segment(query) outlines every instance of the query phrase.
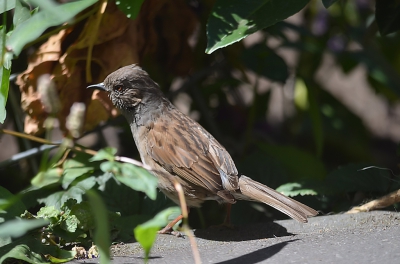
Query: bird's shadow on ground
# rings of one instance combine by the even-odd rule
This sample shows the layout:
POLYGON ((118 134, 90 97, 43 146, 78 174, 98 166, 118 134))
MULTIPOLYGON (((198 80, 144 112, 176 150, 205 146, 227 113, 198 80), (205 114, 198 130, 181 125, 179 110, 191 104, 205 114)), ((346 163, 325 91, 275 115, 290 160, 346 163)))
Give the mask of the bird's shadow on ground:
POLYGON ((234 226, 233 228, 223 227, 211 227, 206 229, 202 229, 194 230, 194 235, 199 238, 216 241, 244 241, 262 239, 269 238, 273 238, 287 236, 291 236, 295 234, 287 232, 286 228, 274 222, 269 223, 258 223, 249 225, 241 226, 234 226))
POLYGON ((288 243, 296 241, 297 239, 287 241, 278 243, 255 251, 235 258, 215 263, 216 264, 236 264, 236 263, 240 264, 245 263, 247 264, 260 263, 264 261, 273 256, 283 249, 288 243))

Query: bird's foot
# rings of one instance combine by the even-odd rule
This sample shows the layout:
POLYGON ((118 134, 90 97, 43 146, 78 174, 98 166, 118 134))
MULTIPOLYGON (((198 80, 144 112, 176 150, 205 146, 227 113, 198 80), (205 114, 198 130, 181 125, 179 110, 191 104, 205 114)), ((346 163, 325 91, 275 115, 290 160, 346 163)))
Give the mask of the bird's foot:
POLYGON ((181 233, 181 232, 173 230, 172 227, 167 226, 157 232, 159 234, 168 234, 173 235, 177 237, 180 237, 185 238, 184 234, 181 233))

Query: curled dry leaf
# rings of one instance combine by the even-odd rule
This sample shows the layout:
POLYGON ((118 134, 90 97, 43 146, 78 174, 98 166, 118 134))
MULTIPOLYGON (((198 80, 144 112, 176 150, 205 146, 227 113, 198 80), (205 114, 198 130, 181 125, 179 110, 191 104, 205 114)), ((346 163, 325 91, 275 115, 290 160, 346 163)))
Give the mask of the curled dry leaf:
POLYGON ((39 134, 44 131, 43 124, 48 115, 41 102, 37 92, 37 78, 44 74, 50 74, 56 84, 61 103, 61 109, 56 115, 60 122, 60 128, 66 132, 65 122, 73 102, 85 102, 87 111, 84 131, 91 130, 101 122, 119 114, 103 92, 86 90, 89 84, 86 79, 86 61, 88 57, 88 47, 93 44, 93 50, 91 62, 92 83, 102 82, 108 74, 123 66, 135 63, 143 65, 144 57, 152 64, 157 64, 167 71, 179 75, 187 74, 191 67, 193 53, 187 41, 195 30, 197 22, 195 15, 184 0, 148 0, 143 3, 142 8, 136 20, 130 20, 119 10, 113 1, 109 2, 105 12, 102 16, 98 31, 96 25, 96 15, 91 15, 88 19, 58 33, 52 36, 34 52, 30 58, 27 70, 19 75, 17 81, 21 91, 21 106, 26 113, 25 124, 25 132, 31 134, 39 134))

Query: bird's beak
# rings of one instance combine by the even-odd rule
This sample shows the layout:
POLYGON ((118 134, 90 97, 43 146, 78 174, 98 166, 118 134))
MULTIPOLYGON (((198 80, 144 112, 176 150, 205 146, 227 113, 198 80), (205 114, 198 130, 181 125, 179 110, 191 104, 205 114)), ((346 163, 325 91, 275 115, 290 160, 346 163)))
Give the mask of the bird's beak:
POLYGON ((104 85, 104 83, 100 83, 98 84, 94 84, 87 87, 87 89, 97 89, 103 91, 107 91, 104 85))

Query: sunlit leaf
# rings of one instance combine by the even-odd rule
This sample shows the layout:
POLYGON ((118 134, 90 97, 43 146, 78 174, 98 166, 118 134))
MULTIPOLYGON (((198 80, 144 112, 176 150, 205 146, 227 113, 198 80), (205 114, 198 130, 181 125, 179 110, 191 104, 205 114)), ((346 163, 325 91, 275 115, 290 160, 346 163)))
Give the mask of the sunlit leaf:
POLYGON ((276 191, 277 191, 291 197, 299 195, 303 196, 306 195, 316 195, 318 194, 315 190, 307 188, 305 188, 299 183, 286 183, 277 188, 276 191))
POLYGON ((87 166, 83 163, 74 159, 69 159, 64 162, 63 167, 64 171, 63 172, 62 183, 62 187, 65 189, 77 178, 90 172, 94 170, 94 166, 87 166))
POLYGON ((152 246, 155 240, 158 230, 162 227, 166 226, 168 223, 168 219, 171 214, 175 214, 180 213, 180 207, 170 207, 157 214, 154 218, 138 226, 134 230, 134 234, 136 239, 140 244, 143 248, 145 252, 145 258, 147 259, 149 255, 152 246))
POLYGON ((257 31, 272 25, 300 11, 310 0, 290 0, 286 1, 276 0, 253 0, 249 1, 233 0, 217 0, 215 3, 208 21, 207 28, 207 35, 208 41, 206 51, 209 54, 220 48, 224 47, 236 42, 257 31))
POLYGON ((60 181, 62 173, 62 170, 58 168, 54 168, 52 169, 47 169, 49 170, 39 172, 31 181, 32 185, 40 188, 41 187, 45 186, 50 185, 59 181, 60 181))
POLYGON ((26 20, 22 23, 13 31, 11 35, 7 41, 7 48, 14 54, 18 56, 26 44, 34 40, 40 36, 46 29, 52 26, 56 26, 61 24, 72 18, 80 12, 86 8, 94 4, 98 0, 81 0, 59 5, 53 9, 42 10, 36 13, 30 18, 26 20), (59 13, 63 13, 63 16, 58 16, 59 13))
POLYGON ((89 161, 97 161, 106 160, 113 161, 114 159, 114 157, 117 152, 117 151, 115 148, 107 147, 98 151, 97 154, 92 157, 89 161))
POLYGON ((157 193, 156 189, 157 185, 157 179, 151 174, 147 170, 143 169, 128 163, 124 163, 121 165, 122 169, 122 175, 115 175, 118 180, 128 186, 135 190, 144 192, 150 199, 155 200, 157 193))

